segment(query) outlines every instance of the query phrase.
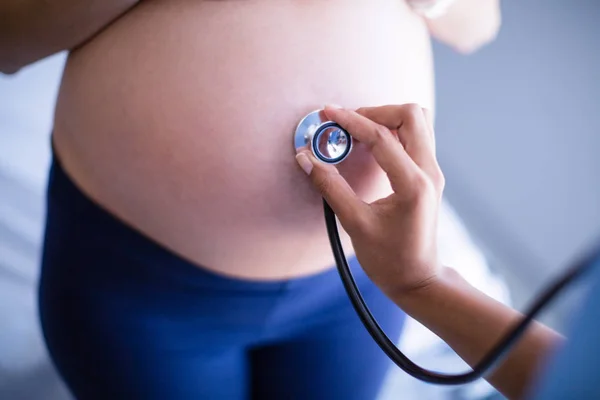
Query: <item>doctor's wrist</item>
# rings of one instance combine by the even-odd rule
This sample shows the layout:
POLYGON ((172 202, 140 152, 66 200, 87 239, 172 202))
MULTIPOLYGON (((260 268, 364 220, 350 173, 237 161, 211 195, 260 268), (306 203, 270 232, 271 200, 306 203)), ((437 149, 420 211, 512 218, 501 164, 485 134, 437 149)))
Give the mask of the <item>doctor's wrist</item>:
POLYGON ((428 297, 437 297, 441 291, 446 290, 450 286, 463 286, 467 283, 461 275, 455 270, 449 267, 441 266, 436 274, 421 282, 410 287, 398 287, 390 297, 399 307, 404 308, 413 302, 421 302, 426 301, 428 297))

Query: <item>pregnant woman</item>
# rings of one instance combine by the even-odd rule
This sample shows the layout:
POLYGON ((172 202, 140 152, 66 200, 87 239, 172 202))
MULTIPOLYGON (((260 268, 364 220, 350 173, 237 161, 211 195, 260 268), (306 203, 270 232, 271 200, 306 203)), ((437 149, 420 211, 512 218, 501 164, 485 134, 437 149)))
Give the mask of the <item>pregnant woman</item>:
MULTIPOLYGON (((391 103, 417 103, 432 109, 434 98, 430 34, 462 51, 469 52, 494 37, 499 25, 498 0, 455 0, 440 18, 429 19, 432 1, 378 0, 280 0, 212 1, 190 0, 62 0, 53 2, 9 0, 0 5, 0 68, 7 74, 57 51, 70 49, 57 102, 52 139, 54 159, 49 178, 46 228, 39 301, 42 326, 50 355, 75 397, 83 399, 375 399, 389 363, 369 337, 352 310, 335 271, 324 226, 320 197, 306 180, 294 159, 292 132, 303 115, 330 102, 350 108, 391 103)), ((391 193, 388 180, 366 150, 358 146, 340 170, 361 198, 370 201, 391 193)), ((353 259, 358 282, 377 319, 392 337, 399 335, 404 317, 370 282, 353 259)), ((353 253, 346 237, 347 254, 353 253)))

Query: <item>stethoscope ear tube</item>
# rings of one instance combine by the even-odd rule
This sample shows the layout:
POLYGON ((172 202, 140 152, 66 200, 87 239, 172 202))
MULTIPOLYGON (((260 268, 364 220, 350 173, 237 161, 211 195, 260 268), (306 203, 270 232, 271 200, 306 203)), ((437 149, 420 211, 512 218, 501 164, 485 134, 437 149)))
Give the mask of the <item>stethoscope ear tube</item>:
POLYGON ((593 257, 585 258, 569 270, 554 283, 547 288, 533 304, 520 322, 500 340, 496 346, 470 371, 459 374, 444 374, 422 368, 413 362, 397 348, 395 344, 388 338, 371 313, 358 289, 347 262, 340 239, 335 214, 327 202, 323 200, 326 224, 332 251, 334 255, 338 271, 349 298, 356 312, 367 330, 375 341, 390 359, 400 368, 413 377, 425 382, 443 385, 457 385, 469 383, 485 376, 492 371, 507 354, 515 343, 522 335, 530 324, 550 303, 565 287, 592 268, 594 257, 599 256, 594 252, 593 257))

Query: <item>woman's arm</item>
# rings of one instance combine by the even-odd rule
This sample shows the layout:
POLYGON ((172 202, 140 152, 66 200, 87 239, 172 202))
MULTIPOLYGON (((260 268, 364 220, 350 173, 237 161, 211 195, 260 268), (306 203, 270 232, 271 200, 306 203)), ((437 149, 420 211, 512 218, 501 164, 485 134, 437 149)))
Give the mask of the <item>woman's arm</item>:
MULTIPOLYGON (((335 212, 342 226, 350 236, 359 262, 371 280, 406 312, 444 339, 470 365, 476 364, 521 317, 517 312, 488 297, 469 285, 453 270, 442 268, 437 258, 437 220, 444 184, 444 179, 435 156, 435 142, 431 113, 417 105, 403 105, 360 109, 356 112, 342 109, 326 108, 327 117, 345 128, 358 141, 357 146, 366 146, 388 177, 393 190, 392 195, 369 204, 360 199, 334 166, 318 162, 308 150, 297 155, 297 161, 318 190, 335 212)), ((510 398, 522 398, 532 384, 539 367, 546 354, 561 341, 560 335, 539 324, 533 324, 509 355, 487 379, 501 392, 510 398)))
MULTIPOLYGON (((522 317, 519 313, 489 297, 471 286, 453 270, 447 269, 437 279, 421 289, 398 295, 393 299, 405 312, 431 330, 452 347, 460 357, 472 366, 479 362, 522 317)), ((510 399, 521 399, 526 396, 548 354, 563 341, 561 336, 547 327, 534 322, 499 366, 486 378, 497 390, 510 399)))
POLYGON ((2 0, 0 4, 0 73, 13 73, 25 66, 57 52, 76 47, 84 42, 136 4, 138 0, 2 0))
MULTIPOLYGON (((500 0, 454 0, 446 11, 438 18, 425 18, 427 25, 432 36, 462 53, 471 53, 495 39, 498 33, 501 23, 500 0)), ((407 0, 417 11, 421 4, 431 3, 433 0, 407 0)))

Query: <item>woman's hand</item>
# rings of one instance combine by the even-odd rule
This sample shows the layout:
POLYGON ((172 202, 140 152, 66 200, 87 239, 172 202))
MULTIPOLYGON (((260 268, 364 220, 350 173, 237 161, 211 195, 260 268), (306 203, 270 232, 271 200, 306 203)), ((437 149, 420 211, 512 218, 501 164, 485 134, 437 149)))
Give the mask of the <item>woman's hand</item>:
POLYGON ((23 67, 48 56, 64 50, 70 50, 84 43, 137 4, 140 0, 113 0, 93 1, 69 0, 37 1, 5 0, 0 2, 0 73, 11 74, 16 72, 23 67))
POLYGON ((396 299, 404 294, 429 285, 437 279, 441 270, 437 257, 436 232, 439 206, 444 185, 444 179, 435 156, 435 142, 431 112, 416 105, 408 105, 362 108, 356 111, 326 107, 325 112, 329 119, 336 122, 350 133, 354 139, 368 146, 375 159, 388 176, 394 191, 392 195, 369 204, 361 201, 335 167, 319 162, 308 150, 297 154, 297 161, 332 208, 346 231, 350 236, 359 262, 371 279, 390 297, 396 299))
MULTIPOLYGON (((459 52, 466 54, 472 53, 495 39, 498 34, 501 24, 501 15, 500 0, 453 0, 444 15, 434 18, 424 18, 432 36, 459 52)), ((408 4, 417 11, 424 5, 435 3, 435 0, 408 0, 408 4)), ((437 0, 443 4, 444 0, 437 0)))

